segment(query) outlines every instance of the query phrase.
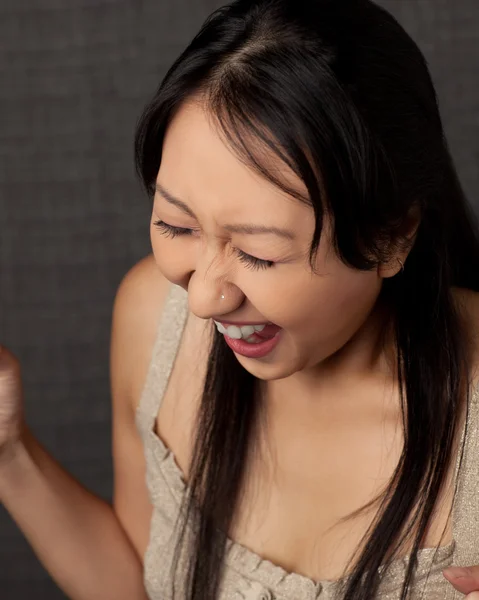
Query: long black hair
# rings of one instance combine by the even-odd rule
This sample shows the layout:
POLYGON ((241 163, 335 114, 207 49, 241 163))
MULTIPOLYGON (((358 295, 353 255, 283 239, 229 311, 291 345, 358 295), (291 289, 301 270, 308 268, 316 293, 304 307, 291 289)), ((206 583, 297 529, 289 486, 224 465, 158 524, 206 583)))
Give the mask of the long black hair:
MULTIPOLYGON (((415 43, 388 12, 369 0, 236 0, 214 12, 168 72, 139 121, 135 140, 136 166, 147 192, 151 193, 160 165, 165 131, 181 105, 189 99, 201 99, 221 133, 240 158, 265 177, 313 209, 316 225, 311 245, 311 265, 319 244, 325 210, 333 219, 335 252, 349 266, 366 271, 389 259, 404 237, 405 226, 415 213, 421 220, 403 274, 384 280, 381 295, 391 305, 402 406, 404 441, 403 452, 381 503, 375 520, 367 532, 344 591, 344 600, 372 600, 380 582, 379 567, 392 561, 406 539, 414 540, 401 598, 406 599, 414 573, 415 558, 449 467, 470 368, 466 347, 466 332, 452 294, 452 286, 479 290, 479 239, 477 226, 460 184, 443 131, 436 95, 426 61, 415 43), (266 168, 258 147, 275 153, 302 179, 309 193, 305 198, 266 168)), ((188 577, 181 598, 200 600, 217 598, 228 532, 239 503, 260 402, 256 379, 243 368, 215 330, 198 417, 195 443, 182 518, 182 533, 175 560, 187 547, 188 577)))

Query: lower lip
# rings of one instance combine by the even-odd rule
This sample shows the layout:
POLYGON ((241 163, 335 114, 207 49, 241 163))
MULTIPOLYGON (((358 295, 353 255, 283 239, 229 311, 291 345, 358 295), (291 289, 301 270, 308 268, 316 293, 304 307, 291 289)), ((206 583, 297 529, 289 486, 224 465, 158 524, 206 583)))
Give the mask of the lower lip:
POLYGON ((249 343, 242 339, 234 339, 224 334, 224 338, 227 344, 235 353, 251 358, 261 358, 267 355, 275 348, 279 341, 281 330, 276 333, 274 337, 259 343, 249 343))

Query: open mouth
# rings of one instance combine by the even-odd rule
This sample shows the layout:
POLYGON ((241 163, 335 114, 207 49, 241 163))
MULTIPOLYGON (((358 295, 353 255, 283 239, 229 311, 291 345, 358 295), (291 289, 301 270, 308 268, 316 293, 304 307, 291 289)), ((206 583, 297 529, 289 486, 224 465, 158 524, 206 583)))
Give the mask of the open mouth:
POLYGON ((282 328, 272 323, 268 323, 253 325, 229 325, 214 321, 219 332, 224 335, 224 338, 229 347, 236 353, 252 358, 260 358, 270 353, 280 340, 280 332, 282 328))
POLYGON ((270 339, 276 335, 276 334, 281 328, 271 323, 267 323, 254 325, 243 325, 239 326, 235 325, 227 325, 217 321, 214 321, 219 332, 232 339, 241 339, 246 341, 249 343, 260 343, 265 340, 270 339))

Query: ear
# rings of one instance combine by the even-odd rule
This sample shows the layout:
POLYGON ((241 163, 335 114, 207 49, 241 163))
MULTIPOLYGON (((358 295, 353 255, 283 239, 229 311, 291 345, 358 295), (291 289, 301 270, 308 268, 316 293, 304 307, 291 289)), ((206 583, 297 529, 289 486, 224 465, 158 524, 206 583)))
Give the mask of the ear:
POLYGON ((404 269, 406 268, 405 261, 406 257, 398 254, 395 254, 394 258, 385 263, 380 263, 378 266, 378 276, 384 279, 393 277, 399 273, 402 269, 404 264, 404 269))
POLYGON ((384 278, 389 278, 398 274, 403 268, 406 269, 406 260, 414 244, 420 223, 420 207, 414 204, 410 209, 406 218, 397 231, 395 242, 391 244, 390 259, 378 265, 378 276, 384 278))

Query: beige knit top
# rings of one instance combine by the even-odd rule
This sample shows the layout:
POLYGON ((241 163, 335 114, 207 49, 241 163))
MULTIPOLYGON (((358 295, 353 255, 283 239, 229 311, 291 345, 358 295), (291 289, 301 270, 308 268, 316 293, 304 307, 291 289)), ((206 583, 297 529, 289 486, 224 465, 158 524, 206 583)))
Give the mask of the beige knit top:
MULTIPOLYGON (((172 453, 155 432, 155 421, 170 375, 188 313, 187 293, 179 286, 171 285, 157 334, 144 388, 136 411, 136 423, 144 444, 147 471, 146 481, 153 509, 149 542, 144 559, 144 584, 150 600, 166 600, 171 598, 171 564, 175 542, 174 526, 180 503, 185 491, 185 481, 172 453)), ((457 600, 464 597, 445 580, 441 572, 448 565, 464 566, 479 563, 479 389, 474 389, 471 394, 468 420, 462 436, 466 435, 465 455, 460 471, 458 458, 455 472, 459 479, 459 489, 453 509, 453 542, 436 550, 429 548, 420 550, 411 597, 415 600, 457 600)), ((340 584, 345 582, 346 578, 336 581, 315 581, 296 573, 290 573, 235 542, 229 539, 225 556, 225 572, 220 588, 220 600, 332 600, 340 584)), ((380 600, 399 600, 401 587, 409 557, 394 560, 388 569, 380 568, 382 576, 379 591, 380 600)), ((184 555, 180 561, 180 569, 184 564, 184 555)))

